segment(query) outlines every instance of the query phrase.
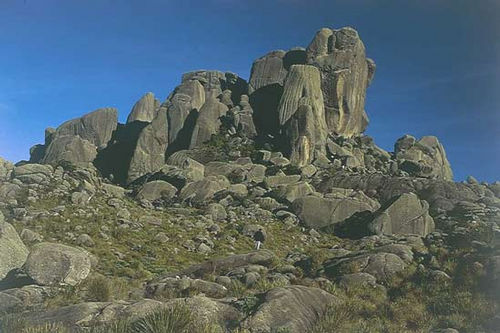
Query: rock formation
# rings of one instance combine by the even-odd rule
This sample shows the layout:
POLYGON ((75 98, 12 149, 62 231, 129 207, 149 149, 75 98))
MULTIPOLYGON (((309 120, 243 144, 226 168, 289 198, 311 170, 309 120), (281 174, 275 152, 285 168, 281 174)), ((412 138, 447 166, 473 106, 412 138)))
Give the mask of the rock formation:
POLYGON ((324 28, 317 32, 313 40, 307 48, 307 63, 318 67, 321 72, 323 94, 325 106, 326 119, 329 130, 332 133, 349 137, 362 133, 368 124, 368 118, 364 109, 366 89, 373 77, 375 68, 373 61, 366 58, 365 53, 365 48, 358 34, 354 29, 348 27, 337 30, 324 28))
POLYGON ((443 146, 431 135, 418 140, 408 134, 396 142, 393 153, 383 150, 363 132, 367 124, 364 102, 367 85, 374 79, 375 63, 366 57, 363 44, 353 28, 321 29, 308 47, 272 52, 254 62, 248 84, 234 73, 202 70, 186 73, 172 93, 161 103, 149 92, 134 105, 125 124, 117 123, 117 110, 110 108, 100 109, 45 132, 45 143, 31 148, 31 159, 14 164, 0 158, 0 331, 29 331, 34 327, 57 332, 60 324, 71 331, 127 331, 159 322, 162 330, 165 318, 177 317, 173 331, 270 333, 275 332, 346 332, 367 330, 437 332, 447 322, 466 332, 486 332, 497 323, 494 312, 500 305, 493 295, 498 294, 500 243, 500 183, 485 184, 470 176, 466 182, 454 183, 443 146), (266 237, 259 250, 253 250, 255 237, 259 231, 266 237), (22 328, 9 326, 11 315, 22 317, 22 328))
POLYGON ((279 121, 281 126, 284 126, 287 139, 291 146, 290 153, 290 159, 293 164, 300 166, 304 166, 311 163, 314 157, 315 151, 324 152, 325 148, 327 132, 324 109, 323 98, 321 90, 320 73, 315 67, 304 65, 293 65, 290 69, 278 109, 279 121))
POLYGON ((160 102, 155 97, 153 93, 149 92, 143 96, 134 106, 127 119, 127 124, 135 121, 150 122, 154 119, 158 110, 160 106, 160 102))
POLYGON ((444 149, 442 145, 435 136, 424 136, 418 141, 410 135, 406 135, 396 141, 394 150, 397 161, 398 159, 399 168, 413 175, 420 177, 439 178, 449 180, 453 180, 453 174, 444 149))

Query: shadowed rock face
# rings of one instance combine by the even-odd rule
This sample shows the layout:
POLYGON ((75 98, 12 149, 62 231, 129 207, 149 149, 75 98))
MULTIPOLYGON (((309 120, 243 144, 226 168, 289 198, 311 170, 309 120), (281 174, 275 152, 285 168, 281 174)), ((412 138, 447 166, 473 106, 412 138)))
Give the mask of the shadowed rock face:
POLYGON ((278 114, 278 108, 288 72, 291 66, 295 64, 305 64, 305 51, 302 49, 295 49, 287 52, 282 50, 273 51, 258 59, 253 63, 249 83, 250 102, 254 112, 254 120, 258 133, 262 136, 271 135, 275 137, 279 134, 280 124, 278 114))
POLYGON ((322 85, 327 125, 331 133, 350 137, 363 132, 368 124, 368 119, 364 109, 366 89, 374 74, 375 68, 374 61, 366 59, 364 46, 356 30, 347 27, 339 30, 324 28, 317 33, 307 49, 307 63, 316 66, 321 71, 322 85))

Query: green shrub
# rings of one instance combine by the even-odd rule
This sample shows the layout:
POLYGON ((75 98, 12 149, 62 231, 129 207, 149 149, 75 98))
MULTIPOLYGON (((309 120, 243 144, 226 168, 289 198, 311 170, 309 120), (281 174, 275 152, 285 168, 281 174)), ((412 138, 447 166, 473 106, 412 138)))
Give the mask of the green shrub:
POLYGON ((131 324, 131 333, 185 333, 190 332, 190 328, 193 318, 190 309, 185 305, 176 305, 172 307, 160 310, 151 313, 131 324))
POLYGON ((272 280, 272 281, 266 278, 260 278, 256 283, 254 287, 255 290, 259 292, 266 292, 274 288, 281 287, 283 287, 289 284, 288 280, 284 278, 272 280))
POLYGON ((110 281, 107 277, 100 275, 96 275, 89 278, 86 282, 87 291, 86 295, 86 299, 89 301, 102 302, 106 302, 111 301, 112 297, 112 286, 110 281))
POLYGON ((81 333, 127 333, 131 331, 131 326, 130 321, 126 320, 120 320, 107 324, 101 325, 97 325, 81 331, 81 333))
POLYGON ((237 280, 233 279, 231 280, 231 284, 229 288, 229 295, 238 298, 240 298, 246 295, 247 291, 247 290, 244 284, 237 280))
POLYGON ((61 324, 57 323, 48 323, 44 325, 34 326, 24 328, 21 332, 24 333, 69 333, 68 329, 61 324))

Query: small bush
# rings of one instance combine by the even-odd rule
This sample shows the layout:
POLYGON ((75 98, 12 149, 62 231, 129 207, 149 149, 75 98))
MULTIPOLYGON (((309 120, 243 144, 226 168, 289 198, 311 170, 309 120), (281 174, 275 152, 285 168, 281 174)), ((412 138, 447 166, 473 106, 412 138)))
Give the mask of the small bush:
POLYGON ((170 308, 160 310, 147 315, 146 316, 135 321, 131 326, 131 333, 185 333, 190 332, 190 328, 193 318, 190 309, 185 305, 177 305, 170 308))
POLYGON ((130 321, 126 320, 120 320, 108 324, 102 325, 97 325, 81 331, 81 333, 127 333, 131 331, 131 325, 130 321))
POLYGON ((87 291, 86 295, 86 299, 89 301, 102 302, 106 302, 111 301, 112 297, 112 286, 109 279, 107 277, 100 275, 96 275, 89 278, 86 283, 87 291))
POLYGON ((237 280, 233 279, 231 280, 231 284, 229 288, 229 295, 238 298, 240 298, 246 295, 247 291, 247 290, 244 284, 237 280))
POLYGON ((254 287, 254 289, 258 291, 259 292, 266 292, 274 288, 281 287, 283 287, 289 284, 288 280, 284 278, 273 280, 272 281, 266 278, 260 278, 256 283, 254 287))
POLYGON ((69 333, 68 329, 61 324, 57 323, 48 323, 44 325, 43 325, 28 327, 25 328, 20 332, 25 333, 69 333))

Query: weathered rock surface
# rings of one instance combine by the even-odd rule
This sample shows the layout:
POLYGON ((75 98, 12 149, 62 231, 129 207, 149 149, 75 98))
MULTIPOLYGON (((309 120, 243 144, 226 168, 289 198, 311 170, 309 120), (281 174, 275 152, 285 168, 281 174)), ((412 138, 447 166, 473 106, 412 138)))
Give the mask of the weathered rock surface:
POLYGON ((315 150, 324 152, 326 143, 327 131, 323 99, 321 88, 320 73, 316 67, 305 65, 293 65, 290 69, 285 85, 283 94, 278 108, 278 112, 280 125, 285 127, 285 134, 289 143, 290 148, 290 159, 291 163, 301 167, 311 163, 314 157, 315 150))
POLYGON ((280 330, 285 330, 292 333, 300 333, 309 331, 325 311, 328 305, 335 302, 336 298, 332 295, 320 289, 302 286, 288 286, 286 287, 273 289, 266 293, 264 303, 258 307, 255 313, 251 317, 244 321, 242 326, 250 330, 250 332, 263 332, 267 333, 276 332, 280 330))
POLYGON ((167 111, 164 107, 160 108, 156 117, 150 124, 145 127, 140 134, 128 168, 128 173, 127 182, 129 183, 138 178, 148 173, 156 171, 160 169, 164 165, 166 157, 165 156, 168 145, 168 134, 167 111))
POLYGON ((32 164, 26 164, 19 166, 15 167, 12 174, 15 178, 26 184, 46 184, 49 180, 53 173, 54 169, 50 165, 32 164))
POLYGON ((407 172, 411 175, 419 177, 438 178, 449 180, 453 180, 453 174, 444 149, 442 145, 435 136, 425 136, 418 140, 411 136, 407 135, 397 140, 395 144, 395 155, 398 160, 399 168, 407 172))
POLYGON ((206 202, 212 199, 215 193, 222 190, 227 189, 230 185, 230 183, 225 176, 209 176, 202 180, 190 183, 185 186, 181 191, 179 195, 179 198, 184 201, 188 200, 193 203, 199 203, 206 202))
POLYGON ((137 194, 137 198, 140 200, 144 200, 153 201, 160 199, 171 200, 176 194, 177 188, 165 181, 161 180, 157 180, 150 182, 146 183, 137 194))
POLYGON ((24 264, 28 255, 28 250, 12 225, 4 221, 4 216, 0 211, 0 280, 6 277, 9 272, 14 269, 19 268, 24 264))
POLYGON ((362 133, 368 124, 368 119, 364 109, 366 89, 373 76, 375 67, 373 61, 368 61, 365 55, 365 48, 356 30, 348 27, 338 30, 323 28, 317 33, 307 49, 307 63, 318 67, 321 72, 323 96, 325 105, 326 121, 330 132, 348 137, 362 133))
POLYGON ((339 259, 335 259, 325 262, 324 269, 326 274, 333 277, 347 274, 362 273, 366 273, 375 277, 378 282, 387 282, 401 272, 407 267, 407 263, 396 254, 383 252, 377 252, 375 253, 363 254, 356 256, 339 259))
POLYGON ((86 251, 60 244, 50 243, 40 243, 33 246, 25 262, 23 269, 36 284, 44 286, 69 285, 73 286, 78 284, 82 281, 89 275, 91 268, 90 256, 86 251))
POLYGON ((398 197, 388 206, 383 208, 376 216, 370 224, 370 229, 377 234, 400 234, 415 234, 425 236, 434 230, 434 220, 428 213, 429 205, 425 200, 420 200, 416 194, 412 193, 405 193, 398 197))
POLYGON ((202 293, 208 297, 215 298, 222 298, 226 296, 228 292, 227 288, 214 282, 205 281, 200 279, 182 278, 172 278, 168 277, 157 282, 151 283, 146 286, 145 294, 146 298, 159 299, 175 298, 183 296, 188 296, 195 293, 202 293))
POLYGON ((221 125, 220 118, 226 114, 228 110, 228 107, 214 98, 212 98, 207 100, 200 110, 198 118, 195 125, 193 129, 191 140, 189 147, 192 148, 196 147, 209 140, 213 134, 217 134, 221 125))
POLYGON ((135 121, 150 122, 156 117, 156 113, 160 106, 160 102, 155 98, 154 93, 148 92, 134 105, 127 119, 127 124, 135 121))
POLYGON ((305 225, 311 228, 318 229, 344 221, 356 213, 366 211, 376 211, 380 206, 377 202, 369 198, 362 192, 353 192, 345 196, 327 198, 323 198, 311 195, 299 198, 294 201, 292 207, 295 213, 305 225))
POLYGON ((20 312, 32 309, 32 310, 39 309, 43 306, 43 302, 50 296, 54 294, 53 288, 33 285, 29 285, 21 288, 16 288, 4 290, 0 292, 0 313, 9 313, 20 312))
POLYGON ((41 152, 37 158, 32 156, 33 161, 40 161, 48 164, 63 161, 68 161, 76 164, 92 162, 95 158, 97 153, 97 149, 103 148, 108 144, 112 137, 113 133, 117 127, 117 120, 118 114, 116 109, 112 108, 103 108, 94 111, 83 116, 66 122, 61 125, 54 131, 46 131, 45 145, 43 149, 43 159, 41 152))

